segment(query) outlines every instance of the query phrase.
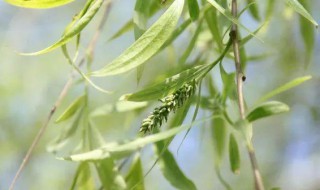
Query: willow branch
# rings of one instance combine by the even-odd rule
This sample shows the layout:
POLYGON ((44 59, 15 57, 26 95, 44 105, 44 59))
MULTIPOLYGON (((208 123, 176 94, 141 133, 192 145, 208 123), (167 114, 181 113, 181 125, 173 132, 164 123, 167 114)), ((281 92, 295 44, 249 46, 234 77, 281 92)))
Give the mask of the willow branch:
MULTIPOLYGON (((244 82, 246 78, 242 71, 240 57, 239 45, 238 32, 238 28, 237 24, 233 23, 232 26, 230 33, 230 37, 232 41, 233 46, 234 58, 236 70, 237 91, 238 93, 238 103, 240 114, 241 119, 245 120, 245 110, 243 92, 243 82, 244 82)), ((253 172, 255 184, 255 190, 264 190, 264 188, 262 178, 260 172, 258 168, 258 165, 255 154, 254 149, 251 142, 247 145, 247 149, 249 154, 251 164, 253 172)), ((237 18, 237 0, 232 0, 232 14, 234 18, 237 18)))
MULTIPOLYGON (((45 121, 40 129, 37 134, 27 152, 24 158, 19 167, 19 168, 14 177, 9 188, 9 190, 13 190, 17 181, 23 170, 29 161, 33 152, 35 148, 39 143, 39 142, 47 128, 53 116, 63 100, 66 96, 73 83, 73 81, 75 77, 76 72, 72 71, 69 76, 69 78, 67 82, 66 82, 57 99, 53 105, 45 121)), ((106 2, 106 8, 104 14, 100 23, 94 35, 87 48, 87 51, 90 56, 93 57, 94 48, 104 26, 111 8, 111 1, 106 2)), ((83 56, 78 63, 79 68, 81 66, 85 63, 86 57, 87 56, 83 56)))

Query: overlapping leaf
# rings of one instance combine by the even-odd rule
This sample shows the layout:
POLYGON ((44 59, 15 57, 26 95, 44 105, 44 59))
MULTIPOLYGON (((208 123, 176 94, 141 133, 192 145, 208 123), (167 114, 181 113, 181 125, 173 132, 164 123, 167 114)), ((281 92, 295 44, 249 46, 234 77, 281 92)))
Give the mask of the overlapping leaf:
POLYGON ((121 98, 131 101, 145 101, 163 98, 164 97, 172 93, 178 89, 184 84, 191 81, 196 79, 200 76, 208 69, 208 65, 202 65, 200 66, 196 66, 190 69, 188 69, 172 77, 168 78, 164 81, 160 83, 153 85, 142 90, 132 94, 125 95, 121 98))
POLYGON ((184 3, 184 0, 176 0, 163 15, 136 41, 118 57, 109 64, 103 68, 97 71, 91 73, 92 76, 96 76, 100 77, 104 76, 121 74, 137 67, 145 62, 149 59, 160 50, 161 47, 170 36, 174 29, 181 15, 184 3))
POLYGON ((50 46, 42 50, 36 52, 30 53, 22 53, 22 55, 37 55, 47 53, 59 47, 60 47, 68 42, 74 37, 78 35, 87 25, 95 15, 97 13, 103 2, 103 0, 97 0, 95 1, 94 1, 82 17, 68 28, 57 42, 50 46))
POLYGON ((286 0, 286 3, 291 7, 298 13, 304 17, 311 22, 314 26, 318 27, 318 24, 315 20, 310 14, 301 4, 298 0, 286 0))
POLYGON ((278 114, 289 111, 289 107, 285 104, 281 102, 273 101, 268 102, 264 103, 257 107, 253 110, 247 115, 247 120, 250 122, 252 122, 258 119, 266 117, 273 115, 278 114))

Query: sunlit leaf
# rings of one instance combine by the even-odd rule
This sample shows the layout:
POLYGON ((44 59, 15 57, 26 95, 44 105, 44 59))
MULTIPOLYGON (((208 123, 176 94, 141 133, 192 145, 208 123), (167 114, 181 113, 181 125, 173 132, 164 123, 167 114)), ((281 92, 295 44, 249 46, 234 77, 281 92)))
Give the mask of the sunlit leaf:
POLYGON ((159 159, 158 164, 164 176, 168 181, 173 186, 178 189, 185 190, 195 190, 197 189, 193 182, 184 175, 184 174, 178 165, 174 157, 170 151, 168 150, 163 151, 165 152, 161 152, 164 147, 164 146, 163 142, 157 142, 155 146, 157 154, 161 156, 159 159))
MULTIPOLYGON (((191 126, 189 123, 188 125, 184 125, 155 134, 143 137, 140 137, 132 141, 120 144, 116 142, 109 143, 102 147, 88 152, 73 155, 61 158, 58 158, 58 159, 74 161, 81 161, 100 160, 110 156, 110 155, 113 157, 120 158, 129 154, 147 145, 148 144, 157 142, 171 137, 177 134, 182 131, 189 129, 191 126)), ((214 116, 210 116, 210 117, 205 118, 195 122, 191 125, 195 125, 211 119, 215 117, 214 116)))
POLYGON ((75 100, 75 101, 70 104, 72 105, 69 105, 67 109, 57 118, 55 122, 58 123, 66 120, 73 116, 76 112, 78 110, 82 107, 85 101, 85 97, 84 95, 79 97, 75 100))
POLYGON ((164 97, 172 93, 177 90, 186 83, 196 79, 204 73, 208 67, 209 66, 203 65, 199 66, 195 66, 194 68, 188 69, 172 77, 168 78, 163 82, 153 85, 142 90, 132 94, 125 95, 121 98, 131 101, 145 101, 159 99, 164 97))
POLYGON ((291 7, 298 13, 304 17, 308 20, 314 25, 317 27, 318 27, 318 23, 315 20, 305 8, 300 4, 298 0, 286 0, 286 3, 291 7))
POLYGON ((89 8, 83 16, 73 25, 69 28, 57 42, 50 46, 42 50, 36 52, 30 53, 22 53, 22 55, 37 55, 47 53, 65 44, 70 41, 70 40, 81 32, 87 25, 95 15, 97 13, 103 2, 103 0, 96 0, 89 8))
POLYGON ((134 158, 132 162, 131 167, 128 173, 125 178, 128 188, 128 189, 143 190, 145 189, 144 184, 144 178, 142 164, 141 159, 139 154, 137 154, 134 158))
POLYGON ((91 75, 101 77, 103 76, 114 75, 126 72, 142 64, 152 57, 152 56, 158 52, 161 47, 170 36, 174 30, 175 27, 181 15, 184 3, 184 0, 176 0, 163 15, 135 42, 118 57, 104 67, 100 70, 91 73, 91 75))
POLYGON ((229 158, 231 169, 233 173, 238 174, 240 173, 240 155, 237 141, 233 134, 230 134, 229 141, 229 158))
POLYGON ((199 16, 199 6, 197 0, 187 0, 188 7, 189 11, 190 17, 192 20, 197 20, 199 16))
POLYGON ((306 81, 311 79, 313 77, 309 76, 303 76, 305 77, 300 77, 293 80, 273 90, 262 97, 256 102, 263 102, 269 99, 274 96, 286 91, 301 84, 306 81))
POLYGON ((4 0, 7 2, 13 5, 22 7, 27 8, 35 8, 40 9, 51 8, 61 6, 69 3, 75 0, 4 0))
POLYGON ((192 22, 193 21, 189 18, 190 19, 185 20, 179 27, 175 29, 167 41, 162 45, 161 50, 172 44, 173 41, 179 36, 180 36, 181 33, 185 31, 185 30, 192 22))
POLYGON ((273 101, 269 101, 271 102, 267 102, 260 105, 251 111, 246 117, 249 122, 252 122, 258 119, 259 119, 277 114, 278 114, 289 111, 289 107, 285 104, 281 102, 273 101))

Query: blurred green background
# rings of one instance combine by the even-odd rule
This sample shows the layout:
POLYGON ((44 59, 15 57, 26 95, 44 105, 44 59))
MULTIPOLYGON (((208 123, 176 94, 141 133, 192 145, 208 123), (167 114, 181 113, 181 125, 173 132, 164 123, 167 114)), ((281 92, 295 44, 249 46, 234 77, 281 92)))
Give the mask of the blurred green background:
MULTIPOLYGON (((305 51, 299 28, 299 17, 281 2, 276 2, 276 10, 266 31, 259 33, 264 43, 254 39, 246 46, 247 56, 267 54, 266 59, 249 62, 246 70, 247 78, 244 88, 245 96, 249 106, 265 93, 297 77, 310 74, 314 77, 306 83, 274 98, 290 105, 291 112, 259 121, 254 125, 254 141, 258 162, 267 187, 280 187, 286 190, 320 190, 320 63, 320 43, 319 32, 315 31, 316 39, 314 52, 310 66, 305 70, 305 51)), ((0 189, 8 189, 10 183, 35 135, 43 123, 66 81, 71 70, 60 50, 43 55, 31 57, 21 56, 16 52, 30 52, 42 49, 57 40, 75 13, 82 9, 85 0, 78 0, 73 3, 57 8, 44 10, 26 9, 11 6, 0 0, 0 152, 0 189)), ((60 131, 61 126, 51 124, 37 147, 28 165, 18 180, 16 189, 44 189, 48 190, 67 189, 71 183, 77 164, 75 163, 57 160, 54 155, 46 151, 46 146, 60 131)), ((184 134, 178 135, 170 147, 184 173, 194 181, 199 190, 223 189, 214 171, 214 159, 212 142, 206 128, 193 127, 178 155, 176 151, 184 134)), ((182 35, 175 44, 176 51, 168 50, 151 59, 147 65, 140 85, 136 84, 134 71, 124 75, 95 80, 99 85, 116 92, 112 95, 101 94, 90 88, 92 108, 105 103, 116 101, 122 94, 132 92, 146 84, 155 76, 160 76, 174 64, 175 56, 181 54, 179 48, 185 47, 190 35, 190 31, 182 35)), ((93 68, 100 68, 118 55, 135 40, 132 31, 119 38, 111 42, 107 41, 116 31, 132 17, 135 1, 114 1, 107 23, 97 45, 93 68)), ((138 130, 140 122, 147 114, 141 114, 136 120, 123 121, 131 115, 119 115, 106 118, 106 127, 98 129, 104 132, 106 141, 133 136, 138 130)), ((237 190, 250 189, 253 185, 250 165, 246 151, 242 145, 242 166, 240 176, 235 176, 230 172, 227 157, 222 168, 223 177, 237 190)), ((162 189, 173 189, 166 181, 157 167, 145 179, 146 188, 151 190, 162 189)), ((102 10, 83 32, 81 50, 83 51, 91 38, 102 15, 102 10)), ((82 93, 82 86, 76 85, 70 91, 55 117, 76 97, 82 93)), ((154 158, 151 147, 147 147, 143 156, 145 171, 154 163, 149 158, 154 158)), ((259 25, 246 12, 241 18, 241 22, 253 30, 259 25)), ((320 23, 320 1, 313 0, 311 12, 316 20, 320 23)), ((228 71, 233 71, 233 61, 227 60, 225 65, 228 71)), ((214 77, 221 86, 220 76, 216 74, 214 77)), ((209 114, 201 110, 199 118, 209 114)), ((259 7, 263 13, 265 1, 259 7)), ((160 15, 158 14, 148 23, 150 24, 160 15)))

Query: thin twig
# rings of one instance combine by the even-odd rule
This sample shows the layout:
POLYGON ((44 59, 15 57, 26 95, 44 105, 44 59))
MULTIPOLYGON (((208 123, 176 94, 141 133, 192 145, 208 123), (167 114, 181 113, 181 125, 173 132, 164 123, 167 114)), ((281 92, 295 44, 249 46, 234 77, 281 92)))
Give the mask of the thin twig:
MULTIPOLYGON (((72 71, 69 76, 68 80, 65 84, 58 97, 56 101, 52 107, 47 117, 47 118, 34 139, 24 158, 19 167, 19 168, 14 177, 9 188, 9 190, 13 190, 18 178, 27 164, 30 159, 33 152, 36 146, 39 142, 41 138, 46 130, 51 120, 57 109, 60 105, 63 99, 64 99, 72 85, 75 77, 76 72, 72 71)), ((90 56, 93 57, 94 48, 104 26, 111 8, 111 1, 106 2, 106 8, 104 14, 96 31, 94 35, 87 48, 87 51, 90 56)), ((78 63, 79 67, 83 65, 85 63, 86 57, 87 56, 83 56, 78 63)))
MULTIPOLYGON (((245 119, 245 110, 243 94, 243 82, 244 82, 246 78, 242 71, 240 59, 239 43, 238 34, 238 28, 237 24, 233 23, 232 26, 230 33, 230 37, 232 41, 233 47, 234 56, 236 71, 237 90, 238 94, 238 103, 240 114, 241 119, 245 119)), ((255 185, 255 189, 258 190, 264 190, 264 188, 262 178, 260 172, 258 168, 258 165, 253 146, 251 140, 247 146, 247 148, 249 155, 250 159, 254 177, 255 185)), ((232 14, 234 18, 237 18, 237 0, 232 0, 232 14)))

